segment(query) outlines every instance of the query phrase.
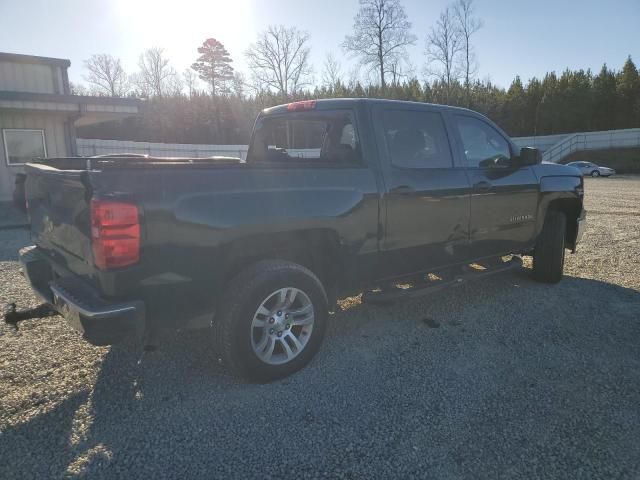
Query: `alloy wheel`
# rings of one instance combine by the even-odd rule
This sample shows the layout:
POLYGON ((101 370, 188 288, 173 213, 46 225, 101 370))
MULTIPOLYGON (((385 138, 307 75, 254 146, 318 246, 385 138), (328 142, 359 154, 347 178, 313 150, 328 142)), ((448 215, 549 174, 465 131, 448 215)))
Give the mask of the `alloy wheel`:
POLYGON ((314 307, 308 295, 302 290, 292 287, 285 287, 275 291, 265 298, 255 312, 251 325, 251 342, 254 353, 264 362, 271 365, 278 365, 290 362, 302 352, 308 343, 314 326, 314 307))

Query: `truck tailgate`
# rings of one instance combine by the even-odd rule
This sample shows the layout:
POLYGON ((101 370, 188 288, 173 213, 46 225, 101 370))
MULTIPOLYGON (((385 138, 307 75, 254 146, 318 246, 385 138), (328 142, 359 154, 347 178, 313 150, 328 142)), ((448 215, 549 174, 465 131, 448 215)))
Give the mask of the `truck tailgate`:
MULTIPOLYGON (((61 257, 67 267, 92 264, 92 252, 90 236, 90 202, 91 194, 88 190, 85 171, 75 170, 59 170, 50 166, 29 164, 27 167, 26 198, 31 219, 31 231, 34 242, 40 247, 61 257)), ((76 268, 70 268, 78 273, 76 268)))

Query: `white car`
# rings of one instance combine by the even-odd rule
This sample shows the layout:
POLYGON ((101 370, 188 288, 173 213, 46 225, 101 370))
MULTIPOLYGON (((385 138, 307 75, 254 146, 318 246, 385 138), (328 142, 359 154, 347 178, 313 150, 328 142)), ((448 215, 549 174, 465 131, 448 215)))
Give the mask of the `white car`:
POLYGON ((590 162, 583 161, 569 162, 567 165, 578 168, 582 173, 585 176, 589 175, 595 177, 603 176, 607 177, 616 174, 615 170, 608 167, 600 166, 590 162))

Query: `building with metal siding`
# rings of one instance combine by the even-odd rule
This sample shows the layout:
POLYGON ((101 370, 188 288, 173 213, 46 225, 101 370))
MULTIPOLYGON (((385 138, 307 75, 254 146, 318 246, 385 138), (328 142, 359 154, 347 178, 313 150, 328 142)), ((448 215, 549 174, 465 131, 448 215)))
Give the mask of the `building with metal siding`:
POLYGON ((67 71, 71 61, 63 59, 4 53, 0 52, 0 201, 8 201, 12 197, 15 175, 22 171, 24 163, 35 157, 50 157, 76 155, 75 127, 123 118, 138 114, 139 101, 129 99, 71 95, 67 71))

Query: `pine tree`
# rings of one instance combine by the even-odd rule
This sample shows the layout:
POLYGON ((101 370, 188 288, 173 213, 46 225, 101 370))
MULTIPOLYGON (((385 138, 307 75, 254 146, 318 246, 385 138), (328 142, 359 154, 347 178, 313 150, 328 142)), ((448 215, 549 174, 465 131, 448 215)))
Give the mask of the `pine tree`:
POLYGON ((571 115, 567 118, 567 122, 563 127, 563 131, 587 131, 592 129, 591 114, 593 107, 592 83, 593 81, 592 74, 590 70, 585 71, 581 69, 570 73, 567 94, 567 100, 571 107, 567 110, 571 115))
POLYGON ((558 126, 558 79, 556 73, 552 72, 545 74, 541 84, 545 100, 540 106, 539 113, 539 122, 540 127, 538 131, 538 135, 548 135, 562 133, 558 126))
POLYGON ((593 80, 593 87, 592 85, 593 97, 592 123, 595 130, 605 130, 615 128, 616 96, 616 80, 615 73, 604 64, 599 73, 593 80))
POLYGON ((616 80, 616 85, 618 105, 616 119, 616 128, 627 128, 638 127, 640 123, 640 117, 638 116, 640 104, 640 78, 636 66, 629 55, 622 69, 618 74, 616 80))
POLYGON ((233 79, 233 74, 232 59, 222 43, 212 37, 203 42, 202 46, 197 49, 200 55, 191 68, 196 71, 201 79, 210 85, 211 95, 225 94, 229 92, 229 84, 233 79))
POLYGON ((519 76, 516 77, 507 92, 505 104, 505 112, 506 122, 503 126, 508 133, 515 136, 523 135, 526 130, 524 121, 525 122, 526 117, 525 113, 526 105, 526 100, 525 91, 519 76))
POLYGON ((526 131, 534 136, 538 135, 540 110, 542 103, 546 100, 541 82, 534 76, 528 83, 526 89, 526 98, 525 117, 526 131))

